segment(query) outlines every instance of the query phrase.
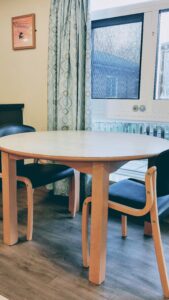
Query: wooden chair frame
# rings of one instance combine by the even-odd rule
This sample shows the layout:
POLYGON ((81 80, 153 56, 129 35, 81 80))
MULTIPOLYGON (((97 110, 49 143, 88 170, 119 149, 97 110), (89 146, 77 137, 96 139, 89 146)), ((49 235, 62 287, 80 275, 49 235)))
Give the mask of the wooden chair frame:
MULTIPOLYGON (((28 241, 32 240, 33 230, 33 199, 34 189, 33 189, 31 181, 26 177, 18 176, 16 177, 17 181, 23 182, 25 184, 27 193, 27 234, 26 236, 28 241)), ((78 171, 74 170, 74 175, 70 178, 69 195, 69 213, 70 211, 72 217, 75 217, 76 213, 79 209, 79 186, 80 174, 78 171)), ((2 173, 0 173, 0 178, 2 178, 2 173)))
MULTIPOLYGON (((146 203, 144 209, 137 209, 124 205, 108 200, 108 207, 120 212, 130 215, 139 217, 144 215, 149 212, 150 214, 154 244, 156 256, 160 277, 164 295, 167 299, 169 296, 169 284, 166 266, 165 261, 162 244, 159 223, 157 207, 156 183, 156 167, 151 167, 146 173, 145 177, 146 199, 146 203)), ((92 203, 92 198, 88 197, 84 202, 83 206, 82 215, 82 247, 83 267, 89 267, 90 261, 88 242, 88 226, 89 208, 89 204, 92 203)), ((127 226, 126 225, 126 216, 122 216, 122 236, 126 236, 127 232, 126 231, 127 226)))

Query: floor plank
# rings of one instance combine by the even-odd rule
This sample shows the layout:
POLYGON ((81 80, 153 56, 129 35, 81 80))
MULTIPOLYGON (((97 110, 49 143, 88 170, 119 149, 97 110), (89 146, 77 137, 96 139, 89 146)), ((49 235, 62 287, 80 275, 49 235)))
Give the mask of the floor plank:
MULTIPOLYGON (((88 271, 82 267, 81 246, 81 213, 77 214, 76 218, 72 219, 67 211, 67 203, 66 199, 59 199, 48 195, 45 190, 38 189, 35 193, 34 233, 32 242, 26 242, 25 238, 26 232, 26 212, 25 191, 19 191, 19 244, 9 247, 0 243, 0 294, 11 300, 61 300, 66 299, 75 300, 79 299, 90 300, 152 300, 159 300, 163 299, 162 291, 156 263, 152 239, 143 237, 143 226, 129 221, 128 238, 124 240, 120 238, 121 231, 119 218, 110 215, 108 227, 108 241, 107 266, 106 281, 100 286, 94 286, 88 282, 88 271)), ((166 260, 169 269, 169 224, 161 224, 162 235, 166 260)), ((2 219, 0 222, 0 239, 2 242, 2 219)))

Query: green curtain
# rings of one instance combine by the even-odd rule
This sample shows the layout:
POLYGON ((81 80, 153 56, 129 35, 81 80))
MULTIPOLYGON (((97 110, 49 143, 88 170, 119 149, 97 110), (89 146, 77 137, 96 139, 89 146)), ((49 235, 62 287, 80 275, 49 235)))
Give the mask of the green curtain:
MULTIPOLYGON (((89 12, 89 0, 52 0, 51 4, 49 24, 49 47, 48 70, 48 130, 91 130, 91 117, 90 98, 91 92, 90 81, 91 68, 90 64, 91 57, 90 52, 91 26, 89 12)), ((64 180, 55 184, 55 194, 67 195, 68 187, 64 180)))

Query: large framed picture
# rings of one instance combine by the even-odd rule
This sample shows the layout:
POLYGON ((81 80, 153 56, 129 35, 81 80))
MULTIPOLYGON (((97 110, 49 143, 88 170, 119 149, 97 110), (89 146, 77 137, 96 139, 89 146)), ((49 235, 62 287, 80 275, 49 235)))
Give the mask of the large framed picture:
POLYGON ((14 50, 31 49, 36 47, 35 32, 35 14, 27 14, 29 15, 25 15, 14 17, 12 19, 12 45, 14 50))

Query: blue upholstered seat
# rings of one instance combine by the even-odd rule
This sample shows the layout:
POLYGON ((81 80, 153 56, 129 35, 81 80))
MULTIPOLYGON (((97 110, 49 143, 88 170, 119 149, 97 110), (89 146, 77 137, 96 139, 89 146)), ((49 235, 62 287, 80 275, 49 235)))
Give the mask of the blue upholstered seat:
MULTIPOLYGON (((125 179, 127 180, 122 180, 116 183, 111 185, 109 189, 109 199, 115 202, 119 203, 135 208, 141 209, 145 206, 146 200, 145 186, 143 182, 134 181, 130 179, 125 179)), ((164 218, 165 216, 169 214, 169 195, 165 195, 157 198, 158 212, 159 218, 164 218)), ((146 214, 145 218, 149 220, 149 215, 147 216, 146 214)))
MULTIPOLYGON (((131 179, 128 179, 112 184, 109 189, 109 198, 110 200, 136 208, 143 208, 145 204, 146 199, 144 182, 139 181, 131 179)), ((157 189, 157 197, 158 215, 160 219, 161 219, 169 215, 169 150, 166 150, 158 156, 152 160, 152 164, 149 164, 149 168, 152 165, 156 166, 157 170, 157 183, 156 181, 157 189)), ((145 220, 149 221, 149 214, 145 216, 145 220)))
POLYGON ((30 164, 25 164, 24 167, 18 168, 17 173, 18 176, 23 176, 29 178, 32 183, 32 187, 35 188, 46 185, 50 183, 52 183, 74 175, 74 171, 73 169, 63 165, 57 164, 52 164, 28 163, 30 164))

